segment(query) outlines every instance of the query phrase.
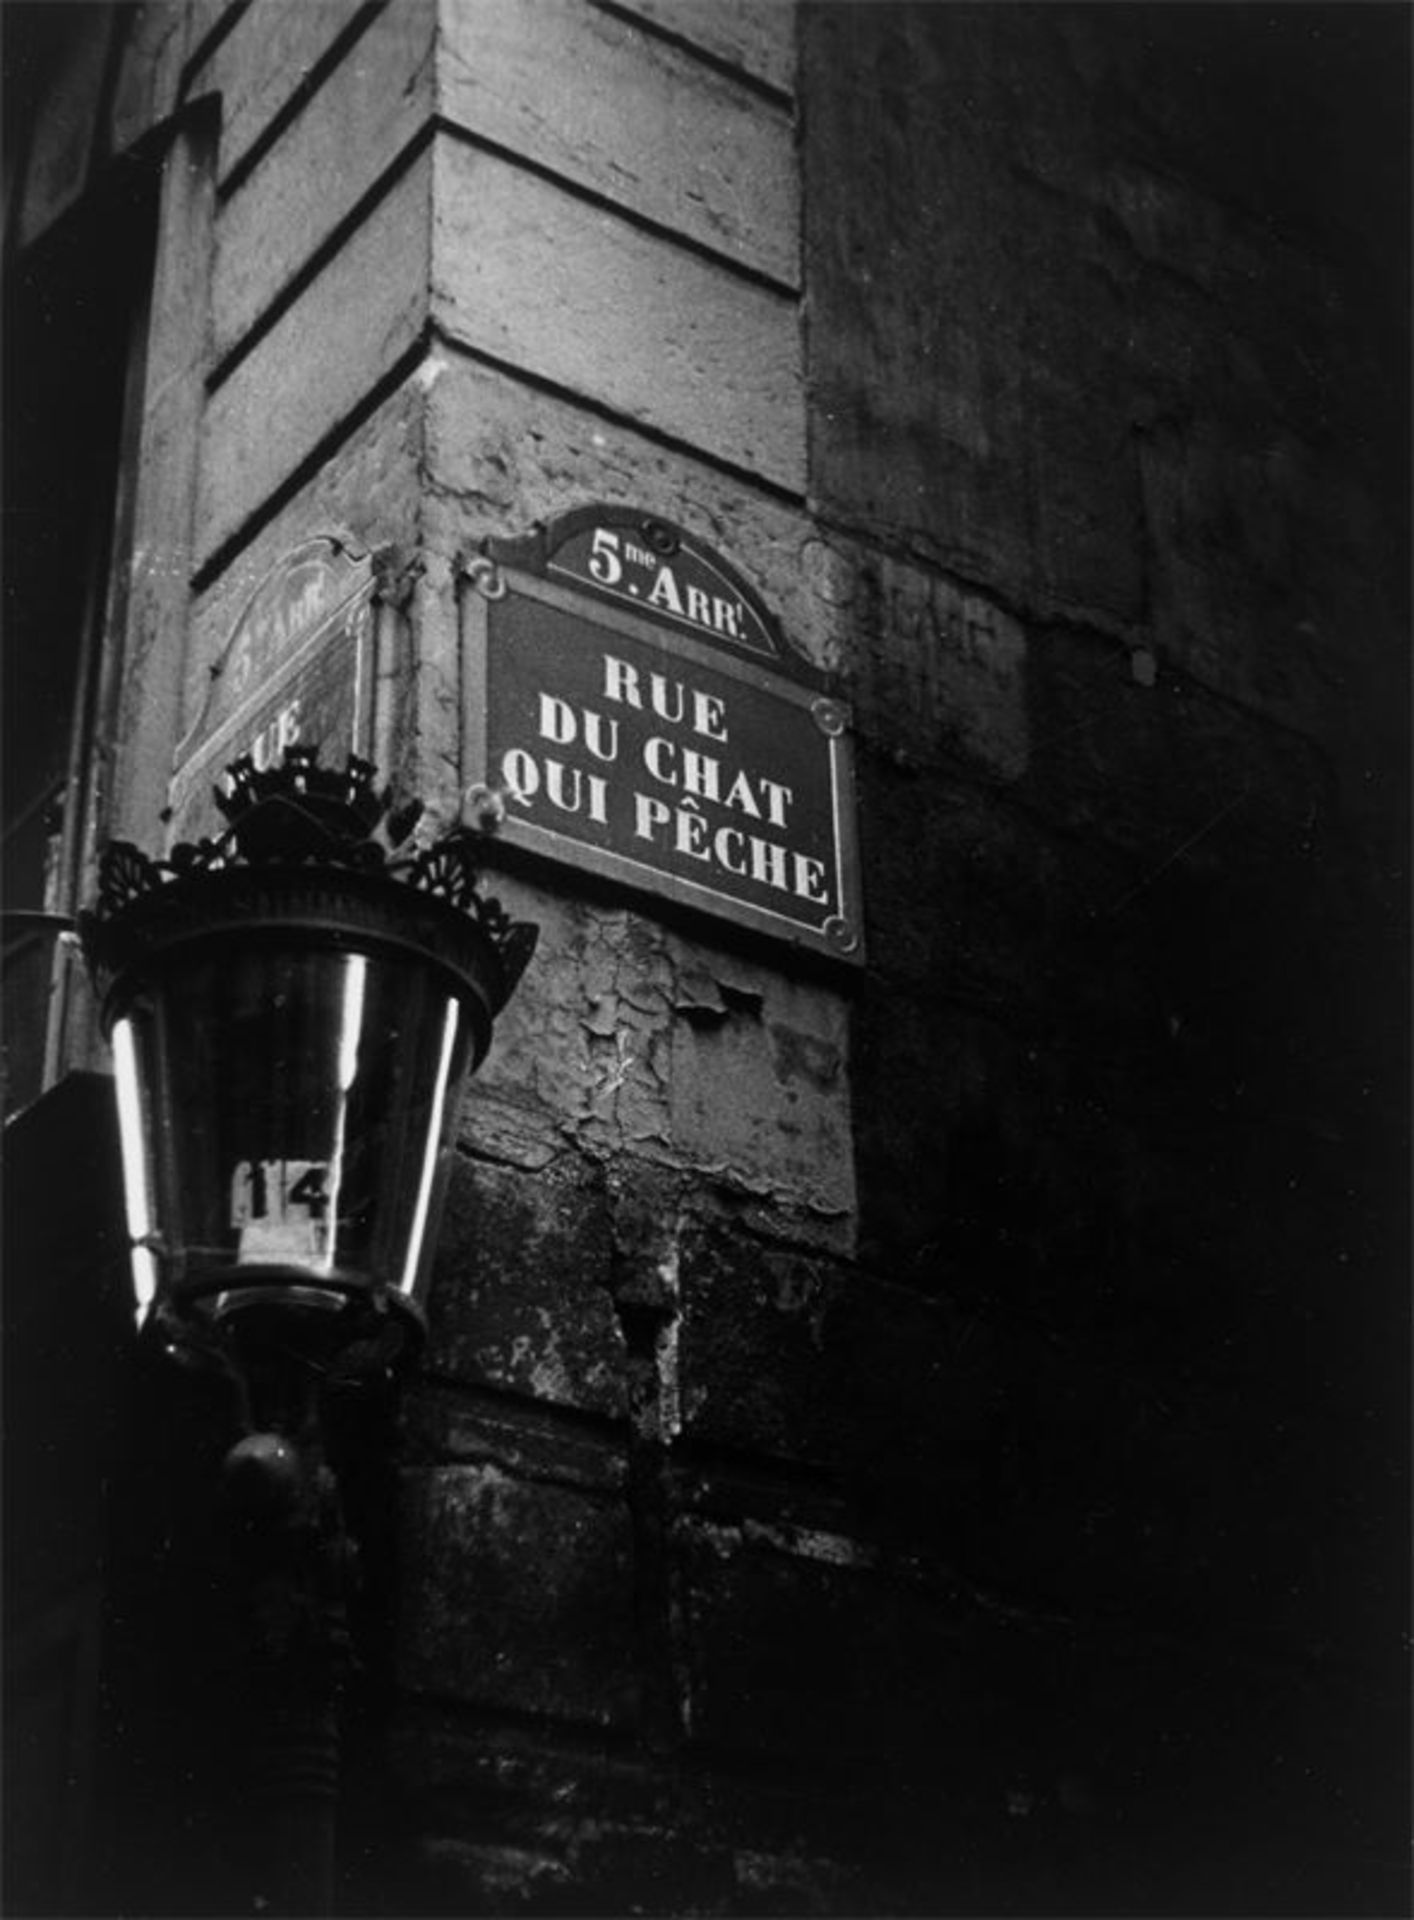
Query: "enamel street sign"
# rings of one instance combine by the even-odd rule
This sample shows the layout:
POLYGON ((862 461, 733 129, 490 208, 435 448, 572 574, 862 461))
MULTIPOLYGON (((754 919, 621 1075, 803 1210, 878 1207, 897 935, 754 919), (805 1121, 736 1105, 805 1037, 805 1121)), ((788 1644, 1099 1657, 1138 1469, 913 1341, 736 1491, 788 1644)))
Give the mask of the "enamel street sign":
POLYGON ((231 763, 249 754, 259 768, 280 764, 285 748, 297 743, 320 746, 327 764, 338 765, 350 751, 368 755, 375 677, 372 561, 369 555, 351 552, 338 538, 328 535, 310 540, 280 561, 252 592, 209 672, 210 680, 200 715, 176 749, 169 795, 171 841, 196 837, 212 830, 211 793, 231 763))
POLYGON ((463 604, 468 772, 505 796, 504 843, 562 867, 581 870, 805 949, 858 965, 862 950, 849 715, 821 675, 788 649, 772 616, 729 564, 674 526, 622 508, 587 508, 565 516, 529 540, 491 545, 468 564, 463 604))

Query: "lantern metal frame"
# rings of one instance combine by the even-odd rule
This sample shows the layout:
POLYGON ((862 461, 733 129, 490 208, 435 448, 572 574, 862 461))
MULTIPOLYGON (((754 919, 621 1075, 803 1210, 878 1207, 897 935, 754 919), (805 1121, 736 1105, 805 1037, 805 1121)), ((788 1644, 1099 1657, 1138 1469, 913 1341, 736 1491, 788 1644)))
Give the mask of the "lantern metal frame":
MULTIPOLYGON (((268 1309, 310 1323, 340 1309, 341 1326, 310 1334, 321 1349, 397 1326, 397 1343, 417 1345, 422 1321, 404 1273, 311 1271, 302 1263, 214 1260, 194 1274, 164 1231, 183 1204, 179 1177, 159 1163, 177 1144, 154 1141, 128 1015, 139 1002, 202 966, 216 972, 237 954, 364 956, 380 964, 418 968, 437 980, 456 1016, 443 1036, 433 1133, 452 1123, 456 1092, 448 1073, 452 1027, 472 1072, 485 1056, 495 1022, 533 953, 538 929, 510 919, 498 902, 477 890, 485 833, 459 828, 419 846, 420 802, 394 807, 390 790, 377 790, 373 765, 352 755, 342 771, 320 767, 317 748, 294 746, 278 767, 261 771, 247 758, 230 768, 230 790, 214 795, 228 826, 219 836, 174 846, 165 858, 153 858, 128 842, 111 842, 101 856, 97 905, 79 918, 80 938, 100 998, 102 1029, 113 1044, 131 1241, 140 1316, 154 1318, 174 1344, 195 1351, 226 1344, 244 1309, 268 1309)), ((423 1191, 419 1227, 429 1241, 434 1223, 423 1191)))
MULTIPOLYGON (((215 796, 226 830, 155 859, 128 842, 112 842, 101 855, 97 904, 79 918, 79 934, 114 1051, 125 1190, 140 1328, 178 1359, 217 1371, 235 1390, 236 1439, 223 1458, 222 1497, 247 1589, 234 1658, 242 1675, 246 1901, 276 1912, 332 1912, 343 1698, 353 1669, 349 1624, 357 1555, 345 1528, 337 1452, 326 1420, 331 1394, 357 1388, 369 1417, 386 1418, 398 1372, 424 1338, 423 1312, 410 1291, 431 1261, 439 1170, 454 1136, 460 1064, 474 1071, 535 947, 539 929, 513 920, 477 887, 492 797, 470 798, 480 831, 458 826, 425 844, 420 802, 396 806, 370 763, 351 756, 342 771, 320 767, 317 748, 292 746, 274 769, 238 761, 215 796), (397 1201, 382 1240, 372 1229, 353 1269, 335 1261, 341 1206, 327 1204, 325 1261, 244 1256, 227 1215, 224 1244, 188 1262, 188 1215, 198 1212, 181 1179, 220 1195, 231 1132, 215 1122, 183 1164, 179 1091, 196 1111, 203 1097, 194 1066, 163 1038, 172 1006, 185 1007, 178 1033, 197 1044, 203 1009, 222 1030, 220 1060, 244 1030, 222 997, 253 1006, 281 968, 292 969, 292 997, 327 1013, 331 958, 334 974, 358 985, 356 1017, 310 1018, 292 1052, 327 1091, 330 1057, 340 1126, 357 1084, 363 1117, 374 1114, 366 1163, 390 1140, 395 1180, 375 1170, 371 1214, 398 1185, 400 1136, 415 1142, 416 1188, 407 1247, 397 1201), (410 1087, 397 1128, 376 1125, 381 1088, 410 1087), (349 1040, 366 1034, 372 1065, 349 1040), (364 975, 381 997, 364 1006, 364 975), (368 1022, 390 1014, 388 1032, 368 1022)), ((279 1072, 270 1062, 223 1094, 228 1105, 279 1072)), ((255 1103, 262 1126, 287 1109, 255 1103)))

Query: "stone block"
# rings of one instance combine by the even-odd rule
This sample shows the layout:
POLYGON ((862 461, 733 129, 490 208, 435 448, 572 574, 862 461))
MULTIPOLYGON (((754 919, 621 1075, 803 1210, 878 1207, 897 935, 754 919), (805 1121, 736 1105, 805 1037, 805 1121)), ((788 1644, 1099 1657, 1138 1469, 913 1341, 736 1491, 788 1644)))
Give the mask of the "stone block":
POLYGON ((1063 124, 1066 87, 1008 13, 936 8, 908 35, 882 9, 819 9, 806 12, 802 56, 812 107, 804 132, 812 412, 811 487, 833 523, 890 530, 892 540, 1019 610, 1048 608, 1123 631, 1143 616, 1141 499, 1128 410, 1126 295, 1104 273, 1105 239, 1084 201, 1038 180, 1024 149, 1037 114, 1063 124), (932 104, 942 97, 971 103, 968 111, 937 115, 932 104))
MULTIPOLYGON (((474 1159, 533 1172, 543 1169, 559 1156, 565 1144, 555 1115, 528 1091, 523 1091, 510 1074, 494 1089, 479 1078, 464 1104, 460 1120, 460 1143, 474 1159)), ((505 1010, 497 1019, 505 1021, 505 1010)))
POLYGON ((886 1270, 882 1277, 853 1273, 841 1278, 820 1317, 815 1365, 822 1414, 819 1453, 857 1528, 864 1527, 876 1547, 903 1560, 941 1568, 954 1563, 963 1521, 972 1511, 995 1432, 996 1339, 985 1319, 951 1296, 945 1285, 933 1298, 905 1283, 905 1273, 886 1270))
POLYGON ((419 338, 428 304, 430 159, 425 154, 397 183, 259 343, 210 397, 205 420, 195 548, 199 561, 227 542, 359 404, 419 338))
MULTIPOLYGON (((1116 1201, 1101 1202, 1100 1194, 1135 1192, 1132 1162, 1144 1129, 1143 1086, 1150 1059, 1137 1049, 1130 1054, 1130 1078, 1086 1052, 1084 1021, 1073 1031, 1053 1015, 1050 1025, 1019 1032, 962 1006, 896 992, 861 1018, 855 1077, 861 1199, 860 1251, 876 1274, 928 1293, 967 1298, 979 1288, 1024 1294, 1045 1274, 1050 1285, 1093 1308, 1094 1290, 1113 1281, 1112 1254, 1100 1260, 1116 1201)), ((1156 1019, 1151 1043, 1157 1058, 1165 1037, 1156 1019)))
POLYGON ((791 116, 678 47, 636 30, 621 17, 571 0, 543 0, 532 11, 512 0, 481 0, 472 8, 444 3, 438 60, 442 114, 475 137, 494 143, 705 247, 793 287, 799 279, 799 212, 791 116))
POLYGON ((840 1355, 826 1351, 826 1330, 837 1294, 852 1282, 846 1270, 834 1261, 784 1247, 765 1245, 753 1236, 697 1226, 685 1234, 679 1262, 681 1314, 677 1337, 677 1362, 684 1437, 688 1440, 796 1461, 819 1463, 829 1458, 831 1429, 838 1413, 840 1355))
POLYGON ((1380 586, 1381 571, 1371 534, 1378 520, 1357 472, 1335 470, 1329 457, 1277 424, 1258 446, 1218 414, 1182 431, 1158 425, 1144 437, 1141 453, 1147 513, 1163 536, 1155 540, 1152 566, 1154 643, 1161 656, 1208 686, 1342 751, 1358 715, 1375 712, 1394 690, 1393 620, 1380 586))
MULTIPOLYGON (((957 1553, 989 1495, 1009 1403, 1000 1382, 1012 1355, 994 1300, 979 1298, 977 1276, 958 1252, 947 1263, 940 1225, 932 1275, 895 1261, 885 1279, 790 1249, 719 1233, 691 1235, 684 1249, 677 1351, 685 1441, 707 1448, 706 1459, 774 1460, 819 1474, 818 1490, 797 1471, 767 1495, 762 1484, 738 1486, 683 1457, 684 1493, 695 1510, 721 1519, 731 1514, 812 1537, 863 1531, 873 1549, 945 1565, 957 1553)), ((953 1210, 961 1213, 967 1198, 949 1184, 953 1210)), ((940 1154, 934 1189, 952 1169, 940 1154)))
POLYGON ((696 0, 627 0, 627 8, 649 23, 683 40, 716 60, 734 66, 776 90, 789 93, 795 82, 795 4, 789 0, 696 0))
POLYGON ((943 575, 852 542, 836 539, 830 547, 846 579, 853 642, 847 676, 859 731, 888 752, 925 765, 946 757, 970 760, 1003 780, 1014 781, 1025 773, 1029 755, 1026 631, 1020 622, 982 594, 967 591, 943 575))
MULTIPOLYGON (((1288 871, 1324 802, 1328 771, 1312 743, 1206 691, 1185 676, 1163 670, 1136 675, 1132 658, 1120 650, 1073 633, 1054 631, 1036 637, 1030 679, 1033 748, 1025 795, 1062 829, 1140 857, 1157 881, 1180 860, 1188 871, 1243 863, 1243 855, 1272 870, 1277 862, 1288 871)), ((1116 903, 1096 901, 1102 911, 1116 903)))
POLYGON ((514 1479, 555 1484, 599 1495, 622 1495, 629 1479, 624 1429, 586 1420, 543 1402, 532 1404, 512 1395, 468 1394, 460 1383, 439 1376, 435 1381, 426 1370, 401 1400, 403 1457, 409 1465, 469 1465, 495 1469, 514 1479))
POLYGON ((986 1042, 972 1071, 997 1108, 1035 1122, 1038 1074, 1054 1099, 1111 1115, 1108 1153, 1143 1135, 1158 1152, 1227 1114, 1340 1104, 1340 1064, 1370 1057, 1336 979, 1359 964, 1376 1005, 1389 1007, 1377 941, 1356 964, 1337 930, 1365 914, 1344 891, 1339 855, 1325 855, 1326 771, 1310 745, 1164 673, 1142 685, 1121 652, 1059 632, 1037 637, 1031 658, 1031 764, 1013 802, 931 771, 910 773, 862 758, 862 845, 873 965, 891 988, 890 999, 862 999, 852 1066, 866 1184, 880 1179, 908 1218, 925 1199, 873 1157, 892 1124, 877 1088, 914 1088, 901 1111, 928 1115, 946 1139, 948 1096, 917 1083, 914 1057, 963 1065, 977 1015, 1008 1037, 1002 1057, 986 1042), (932 910, 919 912, 920 877, 932 910))
POLYGON ((405 1581, 400 1604, 399 1666, 401 1682, 415 1692, 601 1727, 629 1725, 637 1704, 631 1540, 625 1508, 563 1487, 520 1482, 489 1466, 457 1465, 407 1473, 402 1498, 405 1581))
POLYGON ((482 356, 665 434, 711 458, 762 476, 790 493, 802 493, 806 477, 798 304, 608 212, 592 210, 547 180, 454 139, 440 138, 435 144, 433 317, 450 338, 482 356))
POLYGON ((253 171, 223 203, 217 228, 212 293, 215 332, 212 349, 218 363, 353 209, 431 116, 435 102, 432 59, 435 16, 430 2, 401 3, 379 13, 253 171))
POLYGON ((608 1288, 608 1227, 602 1181, 593 1169, 567 1155, 534 1173, 460 1160, 454 1167, 429 1301, 429 1367, 462 1380, 611 1416, 622 1413, 624 1401, 623 1350, 608 1288))
POLYGON ((841 665, 849 640, 848 613, 831 563, 804 512, 684 451, 666 449, 633 428, 539 391, 533 393, 503 372, 480 364, 449 347, 439 351, 438 375, 429 392, 429 462, 439 490, 427 500, 429 533, 454 553, 488 537, 514 537, 536 522, 590 500, 641 507, 678 523, 721 552, 745 575, 780 619, 788 639, 811 664, 830 670, 841 665))
MULTIPOLYGON (((309 74, 358 14, 362 0, 304 0, 292 7, 283 0, 255 0, 245 8, 199 69, 201 90, 215 89, 223 95, 223 115, 220 174, 224 180, 308 80, 309 74)), ((398 11, 410 10, 404 0, 398 0, 398 11)), ((427 0, 410 0, 411 6, 421 6, 427 0)))
POLYGON ((554 1728, 518 1726, 509 1720, 480 1725, 421 1700, 403 1708, 393 1740, 393 1770, 423 1837, 384 1901, 388 1910, 424 1913, 474 1912, 488 1901, 502 1911, 663 1912, 690 1906, 702 1912, 857 1912, 845 1899, 811 1906, 806 1890, 835 1893, 839 1870, 830 1859, 830 1818, 794 1778, 692 1770, 617 1743, 555 1738, 554 1728))
POLYGON ((1202 305, 1186 299, 1174 276, 1226 307, 1271 297, 1270 284, 1264 293, 1257 287, 1263 273, 1283 279, 1294 273, 1305 282, 1304 293, 1320 303, 1315 265, 1277 233, 1258 227, 1222 200, 1202 191, 1192 180, 1157 169, 1132 149, 1114 154, 1108 167, 1091 175, 1085 188, 1117 223, 1125 245, 1132 250, 1136 263, 1163 270, 1170 278, 1164 293, 1164 304, 1177 309, 1204 329, 1202 305))
POLYGON ((247 0, 190 0, 180 9, 187 15, 187 36, 186 59, 193 63, 187 76, 189 90, 193 95, 207 91, 207 65, 215 51, 214 42, 234 25, 235 19, 244 8, 247 0))
POLYGON ((744 1530, 684 1520, 675 1535, 681 1570, 691 1740, 713 1748, 854 1764, 871 1755, 899 1762, 952 1742, 965 1743, 977 1720, 979 1690, 958 1613, 944 1600, 883 1579, 847 1541, 830 1543, 831 1557, 814 1557, 819 1544, 809 1539, 785 1547, 744 1530))
POLYGON ((1258 236, 1285 235, 1306 248, 1340 259, 1350 243, 1394 250, 1405 238, 1399 154, 1408 105, 1403 80, 1409 48, 1407 21, 1343 14, 1315 33, 1307 15, 1234 16, 1215 37, 1202 17, 1176 12, 1143 27, 1121 16, 1064 18, 1065 37, 1089 42, 1084 54, 1089 80, 1109 105, 1121 147, 1158 173, 1210 198, 1233 226, 1245 225, 1258 236))
POLYGON ((528 1914, 666 1912, 685 1900, 697 1911, 721 1912, 732 1891, 731 1867, 717 1846, 657 1822, 650 1826, 624 1826, 589 1815, 579 1819, 547 1818, 525 1840, 505 1842, 463 1837, 461 1832, 429 1834, 419 1842, 418 1892, 404 1910, 430 1913, 521 1912, 528 1914))
MULTIPOLYGON (((861 852, 871 967, 892 992, 897 986, 942 1017, 945 1002, 961 1014, 987 1016, 1020 1034, 1033 1035, 1062 1017, 1061 1032, 1086 1027, 1089 1047, 1108 1057, 1147 1019, 1148 985, 1142 970, 1127 974, 1124 962, 1133 957, 1129 926, 1107 916, 1133 882, 1124 858, 1093 833, 1085 841, 1039 824, 1028 779, 1006 793, 941 768, 916 770, 889 764, 881 754, 865 753, 860 766, 861 852)), ((889 1004, 866 995, 863 1028, 882 1037, 889 1004)), ((1039 760, 1050 741, 1038 733, 1035 753, 1039 760)))

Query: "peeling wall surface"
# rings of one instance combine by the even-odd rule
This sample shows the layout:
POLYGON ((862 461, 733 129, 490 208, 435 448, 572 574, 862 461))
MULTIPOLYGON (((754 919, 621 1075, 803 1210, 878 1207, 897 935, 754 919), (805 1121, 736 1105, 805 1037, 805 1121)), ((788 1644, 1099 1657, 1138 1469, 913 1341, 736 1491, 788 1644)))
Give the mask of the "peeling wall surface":
MULTIPOLYGON (((352 1516, 367 1577, 346 1735, 337 1911, 374 1914, 1391 1914, 1407 1904, 1407 200, 1409 20, 1404 8, 899 5, 890 0, 177 0, 75 8, 24 42, 29 142, 6 178, 6 248, 35 276, 113 167, 149 169, 159 199, 152 313, 125 457, 132 475, 101 826, 152 845, 171 767, 243 607, 285 554, 329 533, 378 558, 382 771, 448 825, 472 782, 460 600, 468 555, 595 501, 663 518, 728 558, 853 713, 868 965, 836 971, 494 853, 485 885, 540 943, 464 1104, 418 1375, 352 1516)), ((191 1382, 147 1385, 158 1399, 116 1467, 107 1726, 90 1815, 91 1911, 229 1912, 219 1818, 220 1605, 201 1562, 203 1479, 231 1439, 191 1382)))

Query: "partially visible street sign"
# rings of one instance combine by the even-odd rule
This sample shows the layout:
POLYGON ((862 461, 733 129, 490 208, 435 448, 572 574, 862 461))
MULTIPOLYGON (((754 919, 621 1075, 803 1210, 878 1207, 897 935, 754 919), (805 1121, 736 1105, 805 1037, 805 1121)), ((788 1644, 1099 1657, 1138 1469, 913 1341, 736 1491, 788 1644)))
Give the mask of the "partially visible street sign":
POLYGON ((298 742, 322 747, 326 763, 337 764, 350 752, 366 752, 373 693, 374 661, 371 558, 351 551, 334 536, 320 536, 284 558, 255 589, 211 669, 211 683, 202 712, 176 750, 169 794, 171 840, 194 838, 213 829, 211 793, 232 761, 249 754, 259 767, 280 763, 285 748, 298 742))
POLYGON ((505 792, 507 845, 745 926, 795 946, 857 963, 863 960, 849 714, 820 674, 790 653, 771 615, 728 563, 669 524, 624 509, 576 511, 529 541, 500 545, 470 562, 464 602, 468 764, 472 777, 505 792))

